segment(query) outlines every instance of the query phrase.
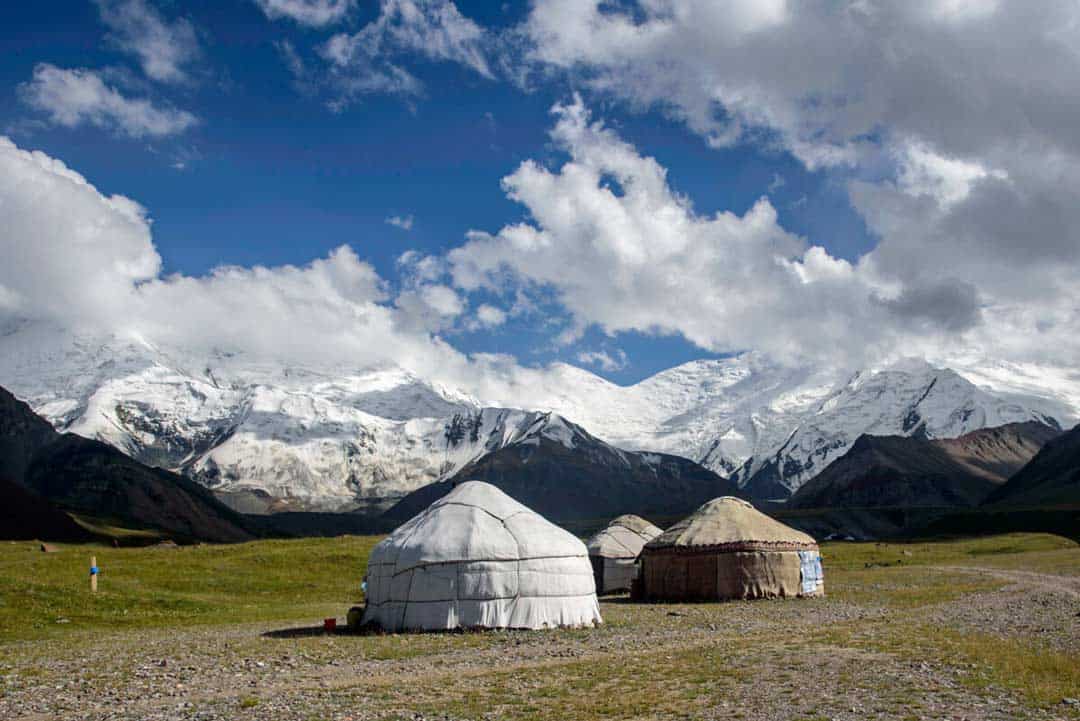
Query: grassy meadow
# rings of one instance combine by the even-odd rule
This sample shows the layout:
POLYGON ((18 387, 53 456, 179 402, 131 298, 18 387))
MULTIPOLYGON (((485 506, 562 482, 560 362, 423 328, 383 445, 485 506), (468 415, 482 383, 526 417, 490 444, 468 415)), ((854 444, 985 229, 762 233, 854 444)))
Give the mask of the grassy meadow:
POLYGON ((130 628, 167 627, 296 619, 338 615, 362 600, 360 585, 375 537, 343 537, 331 539, 269 540, 234 545, 162 546, 117 549, 110 546, 55 544, 58 553, 42 553, 37 542, 0 542, 0 642, 57 636, 79 631, 108 632, 130 628), (96 556, 99 569, 99 592, 89 593, 90 556, 96 556))
MULTIPOLYGON (((1016 699, 1015 716, 1051 711, 1054 718, 1080 718, 1080 707, 1062 705, 1063 699, 1080 696, 1080 666, 1075 627, 1047 628, 1069 611, 1068 590, 1048 617, 1032 619, 1046 634, 1008 626, 1027 611, 993 600, 1021 573, 1038 573, 1071 585, 1080 574, 1080 545, 1061 537, 1040 534, 1017 534, 965 540, 903 543, 831 543, 823 545, 827 599, 701 604, 635 604, 619 598, 602 602, 605 625, 599 629, 387 636, 322 635, 312 631, 268 640, 267 629, 310 628, 362 601, 359 585, 374 537, 265 541, 229 546, 121 548, 62 545, 57 553, 42 553, 34 542, 0 544, 0 660, 0 672, 53 683, 52 654, 65 654, 70 641, 115 643, 114 655, 139 670, 149 649, 176 640, 204 650, 218 631, 228 642, 222 665, 262 657, 270 667, 298 657, 323 669, 352 664, 364 670, 338 677, 325 672, 236 691, 216 691, 203 702, 227 718, 294 718, 271 704, 288 690, 316 709, 298 719, 338 718, 333 709, 359 703, 380 718, 396 718, 403 708, 458 718, 503 717, 521 719, 692 718, 768 693, 767 704, 791 704, 792 718, 832 718, 836 713, 801 685, 821 673, 836 703, 860 717, 915 718, 937 715, 936 699, 961 704, 968 698, 1016 699), (99 593, 88 593, 88 564, 93 553, 101 569, 99 593), (318 676, 318 692, 302 689, 318 676), (934 671, 912 677, 927 663, 934 671), (756 691, 764 674, 770 687, 756 691)), ((731 718, 755 717, 732 706, 731 718)), ((219 651, 188 651, 210 657, 219 651)))

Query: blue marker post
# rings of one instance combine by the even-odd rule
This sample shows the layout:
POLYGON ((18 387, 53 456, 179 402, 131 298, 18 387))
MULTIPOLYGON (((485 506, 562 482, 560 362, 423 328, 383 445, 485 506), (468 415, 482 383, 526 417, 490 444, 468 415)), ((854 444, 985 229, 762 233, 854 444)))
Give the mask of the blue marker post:
POLYGON ((90 588, 91 592, 97 592, 97 581, 99 570, 96 560, 96 556, 92 556, 90 563, 90 588))

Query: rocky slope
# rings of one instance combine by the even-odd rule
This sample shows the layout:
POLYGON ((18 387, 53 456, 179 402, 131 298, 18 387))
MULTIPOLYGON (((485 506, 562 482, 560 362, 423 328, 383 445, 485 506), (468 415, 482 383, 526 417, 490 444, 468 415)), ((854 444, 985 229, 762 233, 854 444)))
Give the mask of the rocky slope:
POLYGON ((1057 429, 1038 423, 1028 422, 978 430, 954 439, 929 440, 923 437, 883 436, 862 435, 844 455, 834 461, 796 492, 788 503, 795 508, 943 507, 956 506, 976 506, 1040 451, 1043 445, 1058 435, 1057 429))
POLYGON ((1080 507, 1080 425, 1046 444, 1034 458, 987 499, 987 504, 993 506, 1022 506, 1027 507, 1050 506, 1063 506, 1080 507))
POLYGON ((0 333, 0 379, 59 429, 111 444, 142 462, 178 471, 210 488, 237 507, 250 512, 293 510, 381 510, 418 488, 445 479, 503 444, 529 422, 527 411, 552 411, 615 447, 685 457, 737 482, 743 494, 756 498, 784 498, 843 453, 864 433, 941 438, 955 437, 982 427, 1034 420, 1051 424, 1074 419, 1074 410, 1059 398, 977 387, 956 372, 915 361, 851 374, 828 369, 786 367, 753 352, 732 358, 685 363, 629 387, 618 386, 582 369, 558 363, 544 371, 542 387, 486 398, 478 391, 455 387, 396 368, 310 367, 260 362, 224 351, 196 357, 182 349, 160 349, 136 337, 90 337, 31 323, 0 333))
POLYGON ((595 438, 582 428, 551 413, 529 413, 529 422, 518 425, 519 432, 502 445, 470 463, 449 479, 414 491, 386 513, 384 518, 400 522, 408 519, 451 490, 460 481, 481 480, 492 484, 544 516, 561 521, 608 518, 625 513, 647 514, 656 517, 686 513, 713 497, 737 493, 734 484, 694 462, 680 457, 656 453, 623 451, 595 438))

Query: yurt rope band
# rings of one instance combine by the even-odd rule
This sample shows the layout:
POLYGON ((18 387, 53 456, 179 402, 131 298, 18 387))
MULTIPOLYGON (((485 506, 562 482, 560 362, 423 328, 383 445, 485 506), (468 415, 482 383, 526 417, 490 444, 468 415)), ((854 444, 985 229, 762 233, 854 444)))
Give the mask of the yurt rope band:
POLYGON ((720 544, 685 546, 645 546, 642 553, 657 554, 665 553, 678 554, 745 552, 753 552, 810 551, 819 549, 816 544, 784 542, 740 541, 720 544))
MULTIPOLYGON (((441 561, 426 562, 407 567, 390 574, 390 578, 394 578, 408 572, 421 568, 470 564, 495 563, 517 563, 523 561, 533 561, 556 560, 578 558, 587 558, 587 554, 573 554, 569 555, 549 556, 537 556, 518 559, 476 559, 441 561)), ((371 564, 370 568, 386 567, 388 566, 396 568, 397 564, 389 562, 371 564)))

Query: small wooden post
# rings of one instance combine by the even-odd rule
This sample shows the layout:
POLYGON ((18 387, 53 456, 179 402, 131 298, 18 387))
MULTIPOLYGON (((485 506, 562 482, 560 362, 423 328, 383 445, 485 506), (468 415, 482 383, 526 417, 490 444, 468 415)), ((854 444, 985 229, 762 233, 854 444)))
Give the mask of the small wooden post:
POLYGON ((97 592, 97 583, 98 569, 96 560, 96 556, 92 556, 90 563, 90 588, 91 592, 97 592))

